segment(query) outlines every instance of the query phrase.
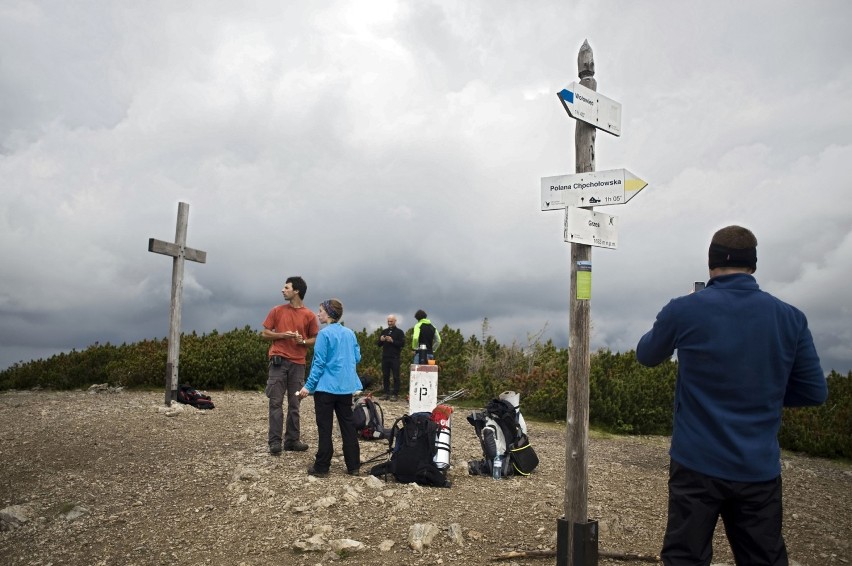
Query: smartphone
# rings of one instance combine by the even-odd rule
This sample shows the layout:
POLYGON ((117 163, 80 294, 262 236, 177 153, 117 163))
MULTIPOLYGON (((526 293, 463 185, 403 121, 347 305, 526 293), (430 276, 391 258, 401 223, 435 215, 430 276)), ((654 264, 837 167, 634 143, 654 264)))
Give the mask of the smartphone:
POLYGON ((705 283, 700 281, 697 281, 693 283, 693 287, 692 292, 697 292, 703 290, 705 287, 705 283))

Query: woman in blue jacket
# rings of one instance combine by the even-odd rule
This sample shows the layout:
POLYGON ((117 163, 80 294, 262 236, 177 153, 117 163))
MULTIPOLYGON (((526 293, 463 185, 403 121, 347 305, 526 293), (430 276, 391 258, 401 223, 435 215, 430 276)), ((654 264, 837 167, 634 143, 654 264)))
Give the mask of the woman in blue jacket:
POLYGON ((305 385, 298 394, 303 398, 309 394, 313 395, 319 441, 314 463, 308 470, 308 474, 318 477, 326 477, 329 471, 333 450, 332 438, 333 416, 337 416, 343 444, 343 453, 348 475, 358 475, 360 466, 360 449, 353 421, 353 394, 363 388, 356 371, 356 365, 361 359, 360 349, 354 332, 338 323, 343 313, 343 304, 335 298, 321 302, 318 313, 319 322, 325 325, 319 332, 316 339, 310 374, 305 385))

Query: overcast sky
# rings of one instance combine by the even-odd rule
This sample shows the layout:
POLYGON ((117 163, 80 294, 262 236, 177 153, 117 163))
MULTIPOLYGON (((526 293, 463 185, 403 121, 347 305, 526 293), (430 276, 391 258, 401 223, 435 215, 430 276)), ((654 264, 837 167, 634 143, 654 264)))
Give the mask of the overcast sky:
POLYGON ((0 14, 0 367, 104 342, 119 343, 167 336, 172 258, 146 251, 149 238, 173 241, 179 201, 190 203, 187 245, 207 252, 207 264, 186 263, 182 330, 202 333, 260 326, 288 275, 301 275, 308 281, 307 306, 338 296, 349 327, 376 329, 392 311, 406 330, 420 307, 437 323, 478 335, 487 316, 490 334, 507 344, 540 332, 567 347, 570 245, 562 241, 563 211, 541 212, 540 177, 575 173, 574 122, 563 109, 555 93, 577 79, 577 52, 586 39, 594 51, 598 92, 623 104, 622 136, 597 132, 596 170, 627 169, 650 184, 627 204, 596 209, 618 217, 618 248, 592 248, 591 349, 632 350, 664 304, 707 277, 707 247, 714 230, 736 222, 752 229, 759 240, 757 279, 763 289, 801 308, 808 317, 825 370, 852 371, 852 33, 852 5, 843 1, 528 1, 199 2, 2 1, 0 14))

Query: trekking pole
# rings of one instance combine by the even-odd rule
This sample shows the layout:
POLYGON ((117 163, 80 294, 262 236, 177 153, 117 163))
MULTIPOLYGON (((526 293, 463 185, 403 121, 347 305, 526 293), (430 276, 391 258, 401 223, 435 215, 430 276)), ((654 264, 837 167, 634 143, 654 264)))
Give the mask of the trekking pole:
POLYGON ((438 404, 444 404, 448 401, 456 399, 465 396, 468 392, 464 389, 460 389, 462 390, 453 391, 448 394, 443 398, 436 403, 438 404))

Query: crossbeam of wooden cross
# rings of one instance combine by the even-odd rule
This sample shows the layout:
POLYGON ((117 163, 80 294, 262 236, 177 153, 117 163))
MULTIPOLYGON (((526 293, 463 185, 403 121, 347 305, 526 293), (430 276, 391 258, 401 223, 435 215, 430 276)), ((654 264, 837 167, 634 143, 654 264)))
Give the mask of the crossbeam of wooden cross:
POLYGON ((186 241, 189 207, 187 203, 179 202, 175 243, 149 238, 148 251, 174 257, 173 262, 168 350, 165 385, 165 406, 171 406, 171 402, 177 399, 179 354, 180 349, 181 306, 184 264, 185 260, 201 263, 206 263, 207 252, 186 247, 186 241))

